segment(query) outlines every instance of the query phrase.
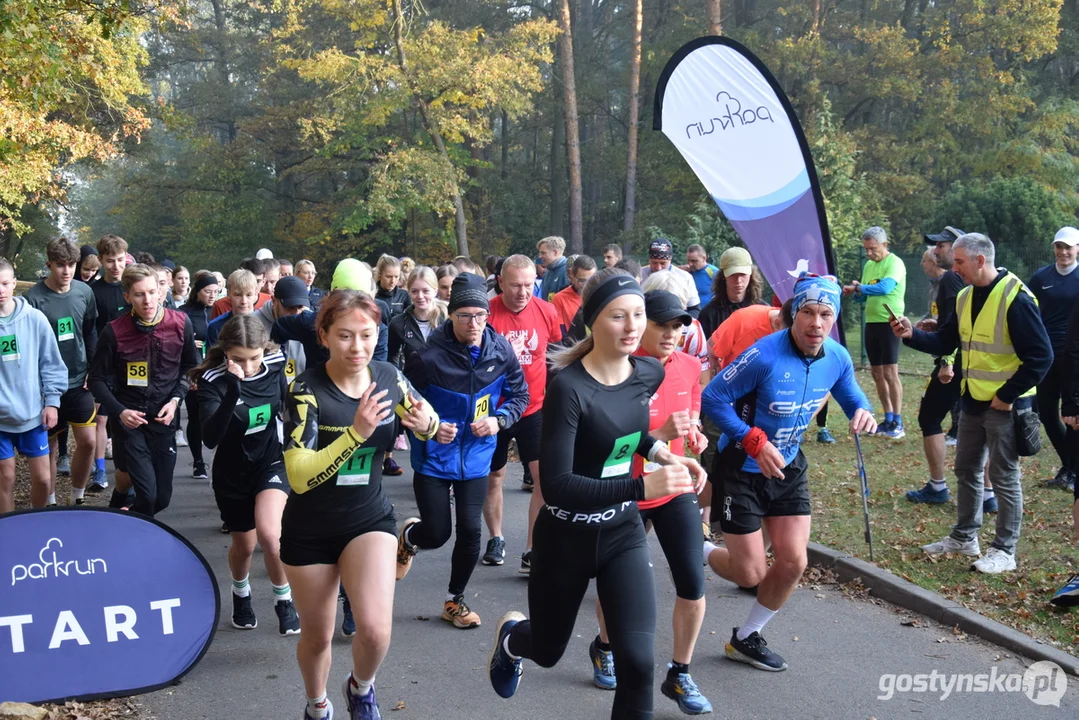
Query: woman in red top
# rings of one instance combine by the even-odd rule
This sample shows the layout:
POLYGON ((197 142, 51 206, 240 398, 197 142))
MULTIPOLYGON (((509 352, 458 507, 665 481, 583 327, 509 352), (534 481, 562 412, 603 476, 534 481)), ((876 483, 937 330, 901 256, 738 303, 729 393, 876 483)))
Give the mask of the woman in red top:
MULTIPOLYGON (((689 672, 693 651, 705 614, 703 555, 703 532, 697 494, 688 492, 652 500, 637 501, 642 521, 654 527, 670 568, 677 594, 673 615, 674 653, 660 691, 677 703, 682 711, 691 715, 712 712, 711 704, 698 690, 689 672)), ((674 455, 684 456, 686 445, 697 456, 707 446, 707 440, 700 430, 701 387, 699 381, 701 367, 698 359, 678 350, 683 327, 692 323, 692 318, 676 295, 663 289, 645 292, 647 326, 636 354, 654 357, 664 366, 665 378, 649 404, 649 434, 666 443, 674 455)), ((593 646, 592 658, 595 685, 603 689, 615 689, 616 683, 613 655, 609 652, 602 609, 597 601, 600 634, 593 646)), ((659 468, 634 455, 634 476, 640 476, 659 468)))

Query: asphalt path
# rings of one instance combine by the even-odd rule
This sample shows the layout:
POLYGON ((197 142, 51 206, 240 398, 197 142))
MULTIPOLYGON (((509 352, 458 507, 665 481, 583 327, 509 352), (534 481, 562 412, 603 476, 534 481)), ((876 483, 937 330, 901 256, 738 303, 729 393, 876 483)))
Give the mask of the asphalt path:
MULTIPOLYGON (((741 623, 753 599, 707 572, 708 610, 690 671, 719 718, 946 718, 950 720, 998 718, 1079 718, 1079 685, 1072 678, 1059 706, 1037 704, 1021 691, 1007 691, 1008 681, 992 684, 992 692, 954 691, 946 698, 935 676, 922 679, 935 690, 916 692, 917 675, 1021 675, 1030 662, 980 640, 964 637, 925 619, 911 626, 911 614, 886 604, 849 597, 833 584, 803 585, 767 627, 764 636, 791 666, 783 673, 766 673, 729 660, 722 653, 732 627, 741 623)), ((505 492, 507 555, 505 566, 478 566, 468 587, 467 602, 482 617, 482 627, 462 631, 440 620, 453 544, 418 554, 410 574, 396 586, 392 646, 375 682, 382 716, 394 720, 414 718, 518 720, 609 718, 613 694, 593 687, 587 648, 596 632, 593 585, 581 607, 574 635, 563 659, 554 669, 543 669, 526 661, 520 689, 510 701, 497 697, 487 681, 486 663, 498 617, 511 608, 528 614, 525 578, 518 574, 529 495, 520 490, 520 465, 510 466, 505 492)), ((250 578, 259 627, 246 632, 232 628, 227 553, 229 538, 219 533, 220 521, 208 482, 191 479, 189 452, 180 448, 172 505, 158 517, 195 543, 213 567, 222 590, 221 620, 215 639, 200 663, 177 685, 139 698, 146 709, 161 720, 300 719, 305 694, 294 656, 295 637, 279 637, 266 572, 257 553, 250 578)), ((655 718, 678 718, 684 715, 659 690, 672 649, 671 615, 675 594, 662 552, 652 537, 659 615, 656 640, 655 718)), ((383 480, 399 521, 416 513, 406 452, 395 454, 406 475, 383 480)), ((351 668, 349 640, 336 633, 329 687, 337 718, 346 716, 339 688, 351 668)))

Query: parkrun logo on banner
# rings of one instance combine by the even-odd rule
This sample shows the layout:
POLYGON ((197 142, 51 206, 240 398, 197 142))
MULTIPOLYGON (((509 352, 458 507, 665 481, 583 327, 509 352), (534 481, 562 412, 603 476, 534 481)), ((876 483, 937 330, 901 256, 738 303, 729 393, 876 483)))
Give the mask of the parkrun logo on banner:
POLYGON ((80 566, 80 560, 60 560, 57 555, 56 548, 63 548, 63 542, 58 538, 54 537, 49 539, 38 554, 39 562, 27 565, 19 564, 12 566, 11 573, 11 586, 22 580, 28 580, 49 579, 51 570, 51 577, 55 578, 64 577, 75 574, 82 575, 94 575, 98 567, 100 572, 107 573, 107 565, 104 559, 97 558, 84 560, 80 566))
POLYGON ((716 102, 722 104, 726 113, 708 120, 708 129, 705 129, 704 122, 692 123, 686 126, 687 139, 693 139, 694 136, 691 131, 696 131, 698 137, 715 133, 718 121, 718 129, 723 131, 737 127, 741 127, 765 120, 774 123, 769 109, 763 106, 743 109, 742 102, 724 90, 716 95, 716 102))

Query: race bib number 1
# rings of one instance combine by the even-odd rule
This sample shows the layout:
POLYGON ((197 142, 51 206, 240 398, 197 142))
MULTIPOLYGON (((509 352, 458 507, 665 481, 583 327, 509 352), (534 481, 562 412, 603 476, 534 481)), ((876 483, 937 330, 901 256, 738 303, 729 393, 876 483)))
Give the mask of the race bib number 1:
POLYGON ((13 333, 12 335, 0 336, 0 359, 4 362, 18 361, 20 357, 17 338, 13 333))
POLYGON ((367 486, 370 481, 372 461, 377 448, 361 448, 354 451, 348 462, 338 473, 337 486, 367 486))
POLYGON ((127 368, 127 382, 128 386, 137 387, 148 387, 148 364, 145 360, 144 361, 129 362, 127 368))
POLYGON ((640 442, 641 433, 639 431, 629 435, 620 437, 615 440, 612 450, 608 458, 604 463, 601 478, 616 477, 630 474, 631 465, 634 453, 640 442))
POLYGON ((59 318, 57 321, 57 337, 60 342, 74 340, 74 321, 72 316, 59 318))
POLYGON ((477 422, 489 416, 490 414, 490 395, 485 395, 477 399, 475 407, 473 423, 477 422))
POLYGON ((269 404, 266 404, 249 408, 249 423, 248 428, 245 432, 245 435, 251 435, 262 431, 268 424, 271 418, 271 408, 269 404))

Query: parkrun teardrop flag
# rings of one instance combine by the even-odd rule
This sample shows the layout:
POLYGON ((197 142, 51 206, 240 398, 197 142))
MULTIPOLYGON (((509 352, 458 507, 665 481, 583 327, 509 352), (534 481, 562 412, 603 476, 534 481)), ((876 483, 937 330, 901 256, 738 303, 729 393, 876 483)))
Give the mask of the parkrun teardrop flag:
POLYGON ((792 296, 793 283, 801 271, 835 274, 836 268, 822 195, 806 139, 788 99, 765 65, 743 45, 722 36, 697 38, 680 48, 664 67, 655 95, 654 130, 660 130, 674 143, 737 232, 771 286, 782 301, 792 296))

